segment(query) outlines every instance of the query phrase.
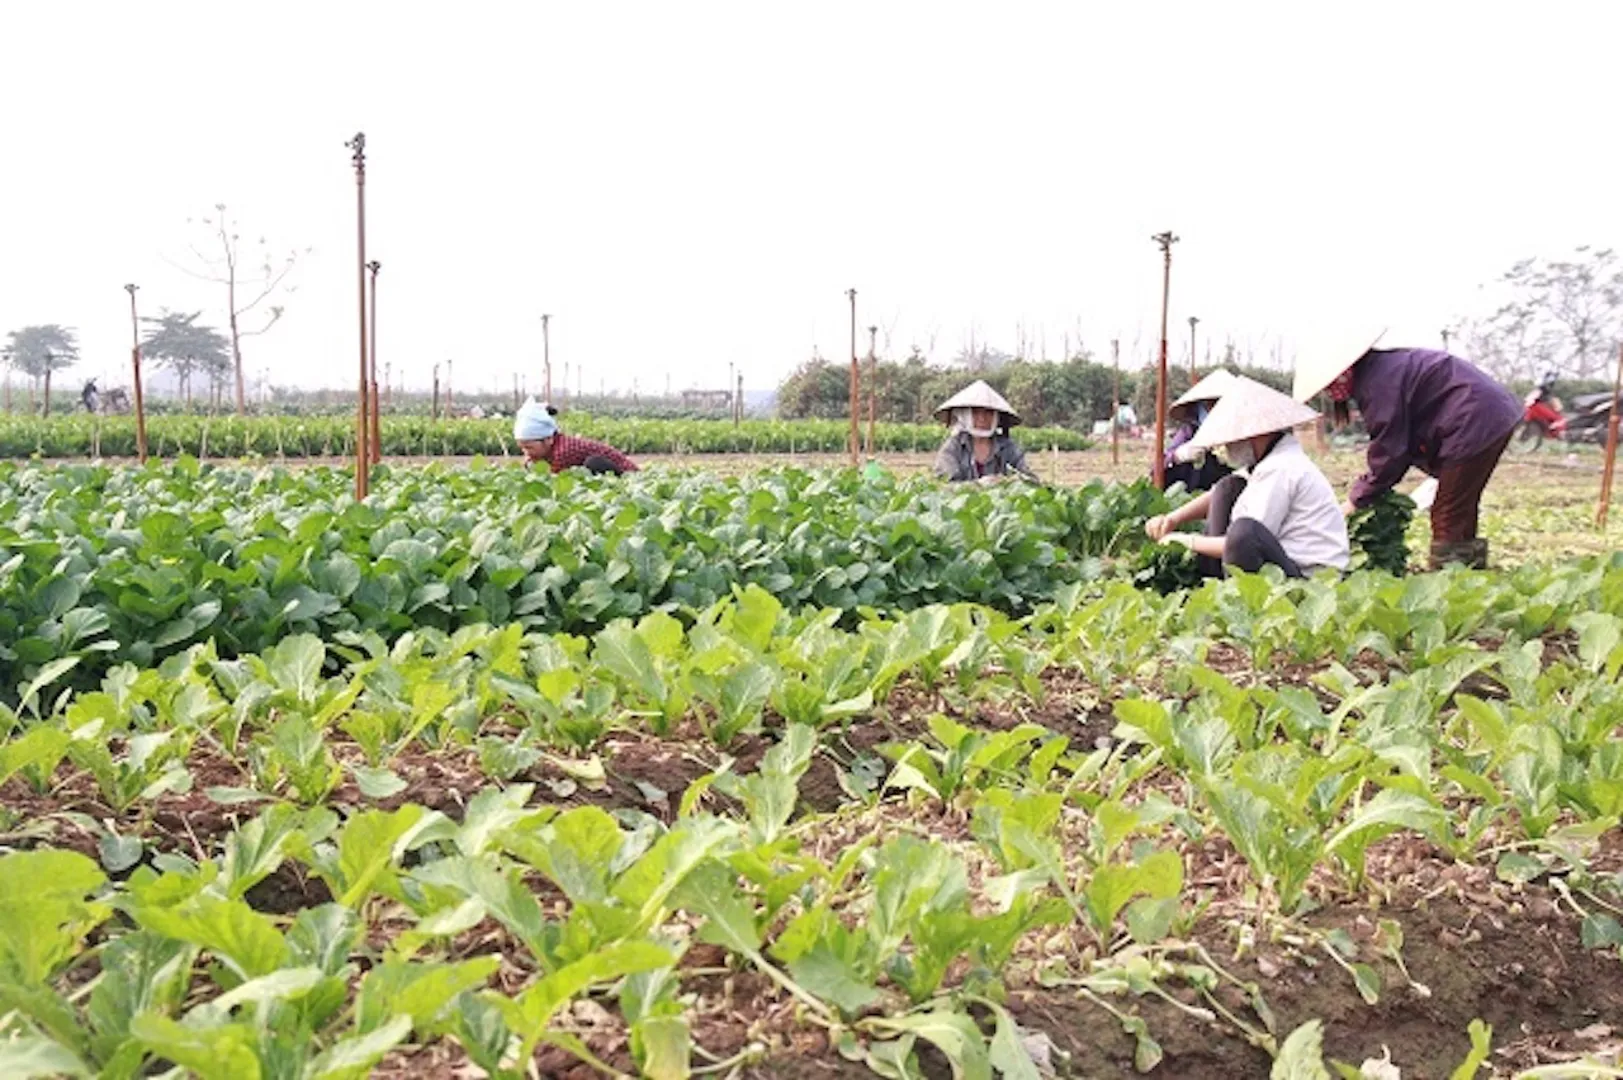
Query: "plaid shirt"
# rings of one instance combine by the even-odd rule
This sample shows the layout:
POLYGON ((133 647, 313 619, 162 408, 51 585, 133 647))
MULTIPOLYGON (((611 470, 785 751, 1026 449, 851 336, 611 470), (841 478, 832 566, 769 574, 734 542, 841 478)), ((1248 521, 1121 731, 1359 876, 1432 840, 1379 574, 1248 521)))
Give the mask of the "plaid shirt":
POLYGON ((556 473, 571 468, 583 466, 587 459, 596 456, 602 456, 613 462, 623 472, 637 471, 638 467, 631 459, 616 449, 598 441, 558 433, 553 440, 549 458, 552 471, 556 473))

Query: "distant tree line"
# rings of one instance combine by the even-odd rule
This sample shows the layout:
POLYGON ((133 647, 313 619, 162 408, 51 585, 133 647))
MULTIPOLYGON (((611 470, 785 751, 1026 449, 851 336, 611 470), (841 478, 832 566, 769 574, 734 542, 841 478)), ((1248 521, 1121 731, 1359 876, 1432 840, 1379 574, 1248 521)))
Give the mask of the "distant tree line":
MULTIPOLYGON (((994 357, 992 364, 964 357, 952 365, 931 365, 917 352, 904 361, 878 363, 876 413, 881 421, 929 421, 938 405, 977 377, 983 379, 1005 396, 1027 424, 1038 426, 1061 426, 1084 431, 1111 416, 1115 375, 1111 364, 1097 362, 1084 354, 1065 361, 1045 362, 994 357)), ((778 414, 785 418, 842 418, 849 413, 849 364, 814 357, 791 374, 778 388, 778 414)), ((1120 398, 1132 406, 1143 422, 1153 421, 1157 377, 1153 367, 1122 368, 1120 398)), ((1288 392, 1290 372, 1235 364, 1231 358, 1223 367, 1288 392)), ((1187 366, 1169 365, 1169 401, 1192 385, 1187 366)), ((866 361, 862 365, 862 417, 867 417, 870 369, 866 361)), ((1219 364, 1199 367, 1201 377, 1219 364)))

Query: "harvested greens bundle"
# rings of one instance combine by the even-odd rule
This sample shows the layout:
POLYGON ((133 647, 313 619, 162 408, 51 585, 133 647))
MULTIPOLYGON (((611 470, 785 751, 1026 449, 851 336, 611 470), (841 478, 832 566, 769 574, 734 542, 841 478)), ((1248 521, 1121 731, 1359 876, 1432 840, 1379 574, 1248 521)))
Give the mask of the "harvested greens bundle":
POLYGON ((1152 588, 1164 595, 1183 589, 1194 589, 1203 581, 1195 553, 1180 545, 1150 542, 1142 549, 1132 569, 1132 580, 1140 587, 1152 588))
POLYGON ((1416 508, 1411 497, 1389 490, 1380 496, 1369 506, 1352 515, 1348 520, 1349 536, 1352 550, 1351 569, 1370 568, 1381 569, 1398 576, 1406 574, 1410 552, 1406 542, 1407 532, 1416 508))

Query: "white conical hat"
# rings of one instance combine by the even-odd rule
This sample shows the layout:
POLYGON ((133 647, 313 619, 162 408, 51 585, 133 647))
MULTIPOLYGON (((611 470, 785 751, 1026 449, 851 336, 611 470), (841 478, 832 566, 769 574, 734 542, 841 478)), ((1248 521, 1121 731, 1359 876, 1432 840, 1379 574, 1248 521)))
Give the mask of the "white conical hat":
POLYGON ((1315 420, 1320 414, 1315 410, 1294 400, 1289 396, 1243 376, 1237 376, 1187 445, 1197 449, 1209 449, 1255 436, 1290 430, 1298 425, 1315 420))
POLYGON ((954 408, 977 408, 994 410, 1003 415, 1005 427, 1020 423, 1020 418, 1005 399, 999 393, 983 380, 976 380, 941 404, 934 413, 938 418, 945 419, 954 408))
POLYGON ((1310 349, 1296 364, 1292 396, 1299 402, 1306 402, 1319 393, 1378 344, 1387 332, 1384 328, 1377 330, 1364 326, 1328 339, 1327 345, 1310 349))
POLYGON ((1173 403, 1172 407, 1176 408, 1200 402, 1213 402, 1219 400, 1227 391, 1237 377, 1224 368, 1217 368, 1202 378, 1173 403))

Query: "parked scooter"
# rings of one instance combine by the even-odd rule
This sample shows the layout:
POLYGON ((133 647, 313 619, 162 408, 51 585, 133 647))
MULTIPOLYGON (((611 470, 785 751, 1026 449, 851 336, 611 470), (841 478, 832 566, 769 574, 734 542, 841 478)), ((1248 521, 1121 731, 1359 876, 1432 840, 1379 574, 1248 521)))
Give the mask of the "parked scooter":
POLYGON ((1599 443, 1604 439, 1612 402, 1612 393, 1578 395, 1571 399, 1572 414, 1564 413, 1561 401, 1551 393, 1553 380, 1545 379, 1524 399, 1524 417, 1514 436, 1515 450, 1526 452, 1537 451, 1546 438, 1572 442, 1599 443))

